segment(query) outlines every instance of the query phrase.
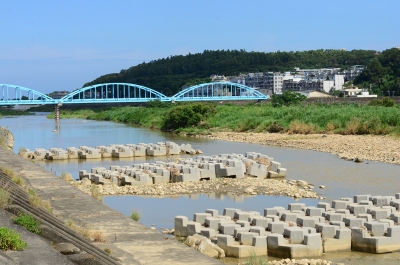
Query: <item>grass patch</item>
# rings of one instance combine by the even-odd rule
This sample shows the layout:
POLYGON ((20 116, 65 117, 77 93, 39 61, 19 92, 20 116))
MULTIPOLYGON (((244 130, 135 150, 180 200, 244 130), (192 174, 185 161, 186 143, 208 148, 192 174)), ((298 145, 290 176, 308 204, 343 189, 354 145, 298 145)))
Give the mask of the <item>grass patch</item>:
POLYGON ((135 221, 139 221, 141 217, 141 212, 138 210, 133 210, 130 216, 131 219, 135 221))
POLYGON ((91 192, 91 196, 96 199, 100 201, 103 201, 103 196, 97 186, 98 185, 92 184, 90 192, 91 192))
POLYGON ((111 255, 112 252, 110 248, 104 248, 104 251, 110 255, 111 255))
POLYGON ((14 170, 8 167, 0 167, 0 170, 3 171, 4 174, 11 178, 12 181, 18 185, 23 186, 25 184, 24 179, 19 176, 18 175, 14 170))
POLYGON ((95 230, 91 230, 89 225, 80 225, 76 224, 72 218, 68 218, 65 222, 65 225, 78 233, 94 242, 104 243, 107 242, 107 239, 101 231, 95 230))
POLYGON ((11 203, 10 193, 5 189, 4 188, 0 188, 0 208, 4 209, 5 208, 11 203))
POLYGON ((90 236, 93 242, 104 243, 108 242, 107 241, 107 239, 102 232, 97 230, 94 230, 90 232, 90 236))
POLYGON ((249 257, 247 257, 243 263, 240 264, 244 265, 267 265, 270 263, 262 256, 257 256, 254 252, 252 253, 251 253, 249 257))
POLYGON ((12 250, 19 251, 23 249, 27 246, 26 242, 25 242, 21 239, 19 234, 13 230, 11 230, 5 227, 0 227, 0 249, 5 251, 8 250, 12 250))
POLYGON ((49 201, 42 200, 35 192, 34 190, 30 189, 28 190, 29 198, 29 203, 36 208, 42 207, 49 212, 52 213, 53 210, 52 209, 51 205, 49 201))
POLYGON ((14 221, 14 223, 18 224, 24 227, 29 231, 36 234, 40 234, 41 232, 39 228, 40 224, 40 221, 35 219, 34 218, 33 216, 25 213, 22 213, 13 219, 14 221))

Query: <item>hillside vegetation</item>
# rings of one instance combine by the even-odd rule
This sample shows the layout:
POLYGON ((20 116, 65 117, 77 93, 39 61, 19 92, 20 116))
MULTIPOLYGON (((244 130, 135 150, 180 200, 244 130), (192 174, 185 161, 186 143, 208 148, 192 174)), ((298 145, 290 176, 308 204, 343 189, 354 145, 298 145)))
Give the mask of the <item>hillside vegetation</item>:
POLYGON ((96 84, 114 82, 121 82, 138 84, 149 87, 170 96, 178 92, 184 84, 191 85, 208 81, 209 76, 213 74, 226 75, 238 75, 241 73, 275 71, 292 71, 294 67, 309 68, 339 67, 346 69, 353 65, 365 65, 378 56, 376 51, 368 50, 355 50, 351 51, 335 50, 322 50, 317 50, 289 52, 282 52, 280 51, 267 53, 263 52, 248 52, 244 50, 222 50, 212 51, 206 50, 202 53, 172 56, 133 66, 126 70, 122 70, 118 73, 107 74, 85 84, 83 87, 96 84))

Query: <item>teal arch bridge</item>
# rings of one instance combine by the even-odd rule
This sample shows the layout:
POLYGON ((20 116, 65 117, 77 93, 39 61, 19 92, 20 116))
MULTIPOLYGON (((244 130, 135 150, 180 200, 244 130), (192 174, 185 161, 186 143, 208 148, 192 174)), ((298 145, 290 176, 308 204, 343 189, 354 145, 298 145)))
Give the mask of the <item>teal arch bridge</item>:
POLYGON ((240 84, 227 82, 216 82, 212 83, 206 83, 192 86, 183 90, 171 97, 166 96, 159 92, 147 87, 135 84, 123 83, 111 83, 99 84, 78 89, 72 92, 60 99, 54 99, 38 91, 31 89, 25 87, 7 84, 0 84, 0 105, 51 105, 101 103, 133 103, 148 102, 154 100, 158 100, 167 102, 190 101, 252 100, 263 100, 268 99, 268 96, 261 93, 253 88, 240 84))

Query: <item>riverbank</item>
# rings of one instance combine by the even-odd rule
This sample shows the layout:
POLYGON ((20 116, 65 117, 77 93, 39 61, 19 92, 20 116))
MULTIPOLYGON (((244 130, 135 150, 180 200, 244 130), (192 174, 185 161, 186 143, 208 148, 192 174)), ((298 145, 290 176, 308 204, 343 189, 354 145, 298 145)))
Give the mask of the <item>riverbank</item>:
POLYGON ((277 146, 282 147, 287 147, 326 152, 337 155, 341 158, 349 160, 366 160, 379 161, 394 164, 400 164, 400 139, 390 136, 355 135, 320 134, 310 134, 306 135, 271 133, 249 133, 227 132, 214 132, 208 137, 212 139, 237 142, 277 146))

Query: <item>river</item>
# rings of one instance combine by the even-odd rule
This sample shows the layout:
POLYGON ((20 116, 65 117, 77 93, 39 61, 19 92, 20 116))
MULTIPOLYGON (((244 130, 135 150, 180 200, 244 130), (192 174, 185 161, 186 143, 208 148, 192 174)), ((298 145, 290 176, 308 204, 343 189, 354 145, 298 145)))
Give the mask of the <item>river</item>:
MULTIPOLYGON (((313 151, 269 146, 211 140, 205 138, 183 137, 168 133, 130 126, 125 124, 102 121, 94 121, 78 119, 62 119, 57 123, 51 119, 47 119, 45 113, 32 116, 22 116, 4 117, 0 119, 0 125, 10 130, 15 137, 14 152, 18 153, 19 148, 28 148, 32 150, 39 147, 47 149, 54 147, 62 148, 85 145, 94 147, 98 145, 137 143, 153 143, 163 141, 173 141, 179 144, 184 143, 190 143, 196 149, 202 150, 205 155, 211 155, 227 153, 243 153, 249 151, 260 152, 272 157, 288 170, 287 179, 301 179, 314 184, 319 195, 326 197, 326 201, 343 197, 351 197, 356 194, 387 195, 393 195, 400 191, 400 185, 397 180, 400 171, 398 165, 386 164, 381 162, 365 161, 361 163, 356 163, 340 159, 335 155, 313 151), (325 185, 327 189, 318 189, 319 185, 325 185)), ((208 208, 214 208, 222 212, 223 208, 230 207, 246 210, 254 210, 262 212, 264 208, 276 206, 285 206, 295 200, 287 197, 259 196, 234 196, 230 194, 199 194, 188 196, 158 198, 134 196, 114 196, 106 197, 104 202, 111 207, 129 216, 132 210, 139 210, 142 215, 140 222, 148 226, 172 228, 175 215, 184 215, 191 218, 195 212, 203 212, 208 208)), ((59 176, 63 172, 70 172, 74 178, 78 178, 78 171, 82 169, 90 170, 90 168, 98 166, 108 167, 112 165, 130 165, 146 160, 151 163, 154 159, 119 159, 108 159, 59 161, 49 162, 37 162, 49 171, 59 176)), ((318 201, 314 199, 301 199, 296 202, 303 202, 311 206, 316 205, 318 201)), ((376 259, 361 253, 351 253, 355 260, 359 257, 368 257, 371 261, 376 259)))

